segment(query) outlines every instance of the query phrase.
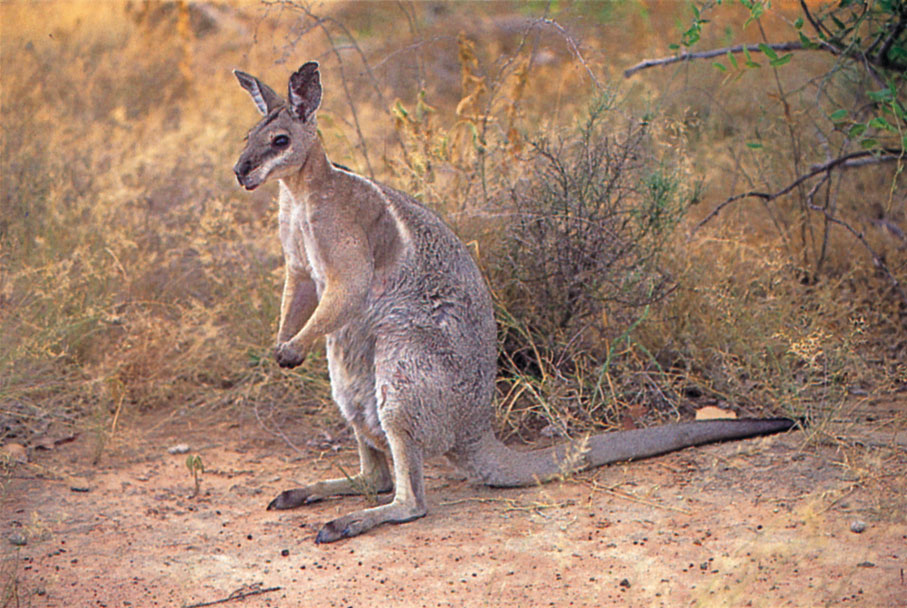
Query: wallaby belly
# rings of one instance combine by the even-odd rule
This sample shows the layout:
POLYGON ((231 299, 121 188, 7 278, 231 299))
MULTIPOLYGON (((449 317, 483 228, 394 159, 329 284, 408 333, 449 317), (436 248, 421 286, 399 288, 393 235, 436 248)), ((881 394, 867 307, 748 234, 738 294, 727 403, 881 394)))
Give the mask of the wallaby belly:
MULTIPOLYGON (((377 272, 363 313, 327 339, 327 353, 333 396, 345 418, 367 436, 383 437, 383 424, 390 418, 409 427, 427 454, 447 453, 476 428, 486 429, 492 417, 492 397, 495 368, 495 327, 490 297, 472 258, 454 234, 433 213, 392 190, 389 203, 406 241, 392 267, 377 272)), ((372 446, 383 450, 382 441, 371 440, 372 446)))

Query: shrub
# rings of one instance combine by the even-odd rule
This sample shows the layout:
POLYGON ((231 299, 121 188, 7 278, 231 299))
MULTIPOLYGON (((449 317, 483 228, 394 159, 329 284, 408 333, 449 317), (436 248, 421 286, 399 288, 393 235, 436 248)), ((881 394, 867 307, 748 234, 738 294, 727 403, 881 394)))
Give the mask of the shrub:
POLYGON ((662 264, 661 254, 696 190, 682 182, 676 160, 659 153, 652 135, 652 118, 625 118, 613 94, 595 100, 581 124, 567 135, 537 139, 528 147, 526 176, 511 186, 509 223, 503 229, 500 257, 493 272, 502 329, 502 360, 505 376, 511 382, 531 382, 539 385, 529 394, 549 403, 538 412, 551 424, 553 410, 592 424, 614 424, 613 408, 607 408, 615 392, 601 390, 606 375, 616 374, 617 385, 633 382, 618 371, 615 359, 619 342, 629 340, 632 329, 648 315, 649 306, 665 297, 676 284, 662 264))

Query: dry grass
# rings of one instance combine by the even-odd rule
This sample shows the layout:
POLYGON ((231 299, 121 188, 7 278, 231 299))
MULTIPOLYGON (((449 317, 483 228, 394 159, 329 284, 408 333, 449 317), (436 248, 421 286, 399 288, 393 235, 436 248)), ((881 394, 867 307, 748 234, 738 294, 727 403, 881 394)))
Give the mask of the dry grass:
MULTIPOLYGON (((651 115, 658 145, 671 150, 687 188, 703 180, 706 190, 665 246, 664 266, 678 286, 663 303, 600 319, 588 357, 572 366, 541 364, 501 378, 501 425, 515 432, 550 425, 564 430, 614 426, 651 414, 669 418, 695 402, 725 400, 755 414, 768 409, 833 418, 848 391, 883 390, 907 382, 905 312, 850 235, 833 229, 823 269, 804 284, 800 279, 816 262, 815 242, 796 235, 822 232, 818 217, 802 218, 792 201, 738 203, 693 236, 689 228, 725 196, 763 181, 791 177, 788 126, 795 126, 807 151, 813 117, 798 113, 785 125, 762 92, 775 80, 769 72, 748 74, 743 85, 724 84, 712 66, 691 64, 619 81, 620 71, 642 58, 663 55, 688 15, 679 3, 553 3, 544 23, 546 4, 497 3, 486 5, 372 3, 314 6, 319 22, 300 5, 286 3, 194 4, 22 3, 2 4, 2 144, 0 214, 0 438, 41 433, 53 422, 86 425, 98 434, 99 457, 107 437, 137 410, 218 405, 259 408, 308 404, 316 412, 330 399, 324 367, 316 360, 291 373, 270 362, 282 272, 271 187, 249 196, 236 189, 230 169, 255 112, 229 72, 234 66, 255 73, 278 88, 300 61, 321 60, 327 89, 319 124, 332 159, 408 190, 441 212, 471 245, 500 297, 498 263, 510 189, 527 175, 528 141, 572 133, 588 103, 608 87, 619 93, 625 117, 651 115), (756 131, 767 145, 757 152, 741 145, 756 131)), ((903 283, 907 281, 906 244, 873 217, 904 229, 904 183, 892 166, 846 175, 836 195, 903 283)), ((795 68, 778 72, 787 91, 821 68, 822 59, 806 56, 795 68)), ((739 27, 739 15, 730 10, 709 30, 720 45, 725 26, 739 27)), ((786 26, 783 12, 765 17, 768 33, 786 26)), ((521 323, 503 314, 513 304, 501 299, 502 323, 521 323)))

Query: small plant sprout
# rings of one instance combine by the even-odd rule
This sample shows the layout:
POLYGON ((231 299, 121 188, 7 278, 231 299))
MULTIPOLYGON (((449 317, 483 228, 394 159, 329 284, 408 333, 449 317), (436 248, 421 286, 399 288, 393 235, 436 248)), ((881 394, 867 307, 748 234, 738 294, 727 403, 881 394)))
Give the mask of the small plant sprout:
POLYGON ((204 465, 199 454, 188 455, 186 461, 186 465, 194 479, 194 491, 191 497, 197 496, 200 492, 200 476, 204 471, 204 465))

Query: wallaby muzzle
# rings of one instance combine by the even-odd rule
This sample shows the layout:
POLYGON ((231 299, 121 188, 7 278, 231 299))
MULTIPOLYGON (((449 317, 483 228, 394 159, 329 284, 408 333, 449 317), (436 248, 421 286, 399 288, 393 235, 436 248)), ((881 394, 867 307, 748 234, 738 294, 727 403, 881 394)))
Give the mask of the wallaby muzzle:
POLYGON ((260 183, 253 181, 249 181, 249 174, 253 169, 252 163, 247 159, 240 158, 240 159, 234 167, 234 173, 240 186, 250 191, 255 189, 260 183))

